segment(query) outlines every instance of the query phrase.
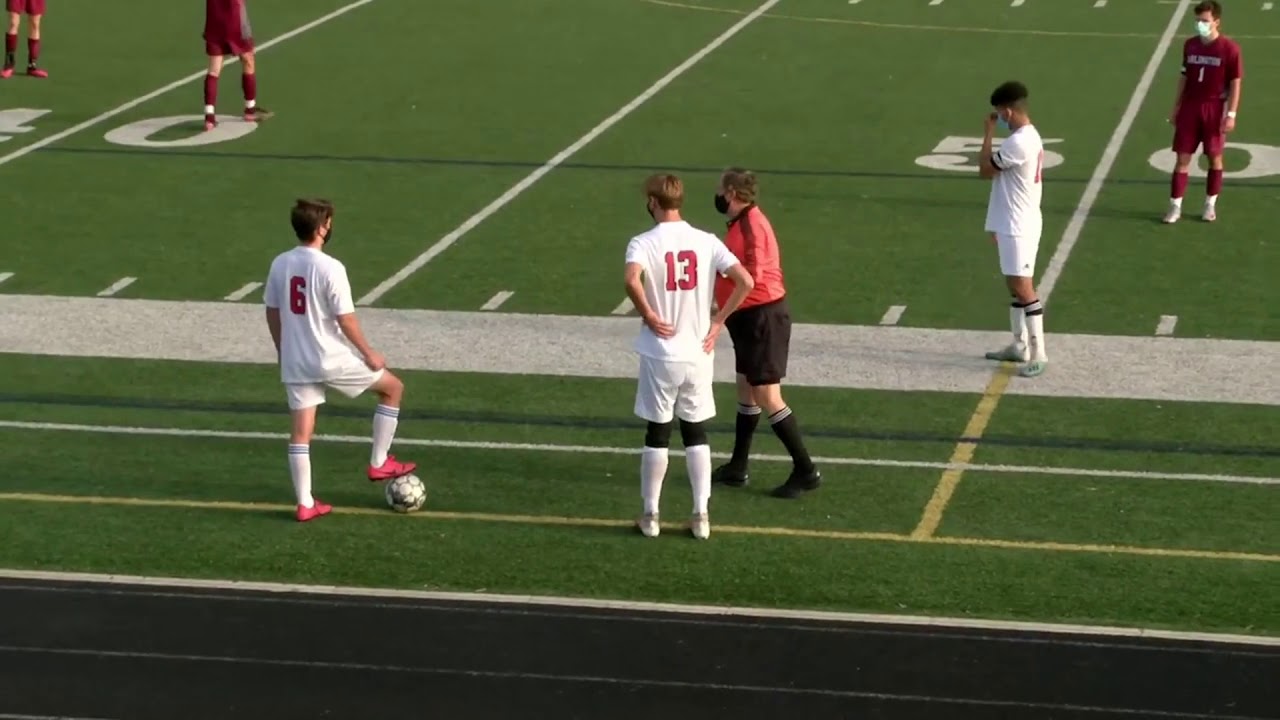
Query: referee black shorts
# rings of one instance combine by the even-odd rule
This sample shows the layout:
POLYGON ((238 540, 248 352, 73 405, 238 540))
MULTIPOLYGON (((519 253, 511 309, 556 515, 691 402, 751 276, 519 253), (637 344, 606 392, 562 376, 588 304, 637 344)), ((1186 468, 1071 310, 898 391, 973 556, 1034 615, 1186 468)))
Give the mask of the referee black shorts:
POLYGON ((746 378, 751 386, 778 384, 786 375, 791 329, 791 320, 785 296, 773 302, 757 305, 735 311, 727 320, 725 325, 730 335, 734 347, 736 372, 746 378))

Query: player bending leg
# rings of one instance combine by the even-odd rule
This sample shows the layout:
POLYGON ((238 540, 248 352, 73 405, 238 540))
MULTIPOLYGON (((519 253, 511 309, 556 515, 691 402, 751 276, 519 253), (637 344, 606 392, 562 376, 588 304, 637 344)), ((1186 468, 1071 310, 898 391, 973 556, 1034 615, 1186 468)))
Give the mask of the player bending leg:
POLYGON ((41 21, 45 11, 45 0, 7 0, 7 9, 9 16, 9 22, 5 39, 5 57, 4 64, 0 71, 0 79, 12 78, 15 70, 18 41, 21 19, 24 14, 28 16, 28 38, 27 42, 28 60, 26 75, 37 78, 48 78, 48 73, 37 65, 40 50, 41 34, 41 21))
POLYGON ((389 452, 395 434, 404 387, 400 379, 385 369, 385 359, 367 343, 354 312, 354 302, 344 264, 322 251, 332 236, 333 205, 322 200, 298 200, 291 213, 291 221, 299 246, 276 257, 271 265, 264 295, 267 323, 275 346, 292 418, 288 460, 297 501, 296 520, 307 521, 330 512, 332 507, 313 498, 309 449, 319 405, 325 402, 326 385, 353 399, 370 389, 380 397, 373 418, 371 459, 366 475, 373 482, 404 476, 416 469, 416 464, 397 461, 389 452))
POLYGON ((245 0, 206 0, 206 19, 204 37, 209 66, 204 85, 204 101, 205 131, 211 130, 217 126, 216 109, 219 79, 225 56, 233 55, 239 58, 243 67, 241 81, 245 105, 243 117, 246 121, 254 122, 271 117, 272 113, 256 104, 257 89, 254 45, 245 0))
POLYGON ((684 198, 682 181, 676 175, 658 174, 646 180, 647 210, 657 225, 628 242, 625 259, 625 289, 644 323, 634 345, 640 361, 634 413, 648 422, 641 459, 641 492, 644 510, 636 525, 646 537, 659 535, 659 501, 667 469, 674 420, 678 417, 693 497, 690 529, 695 538, 706 539, 710 532, 708 506, 711 490, 711 458, 705 423, 716 415, 713 388, 715 342, 727 318, 743 300, 754 285, 750 275, 717 236, 694 228, 680 217, 684 198), (713 319, 712 294, 716 273, 727 274, 736 286, 713 319))
POLYGON ((1215 0, 1206 0, 1195 5, 1197 35, 1184 41, 1182 67, 1175 104, 1169 120, 1175 127, 1172 148, 1177 155, 1176 166, 1171 179, 1170 205, 1164 218, 1165 223, 1176 223, 1181 217, 1182 201, 1188 186, 1190 167, 1194 154, 1201 144, 1209 161, 1206 198, 1202 218, 1210 223, 1216 219, 1216 202, 1222 188, 1224 171, 1223 156, 1226 135, 1234 130, 1240 99, 1243 73, 1241 49, 1238 44, 1220 33, 1222 5, 1215 0))
POLYGON ((1008 288, 1014 299, 1010 311, 1010 319, 1014 342, 1003 350, 987 353, 987 359, 1024 363, 1019 369, 1020 376, 1031 377, 1042 374, 1047 366, 1043 326, 1044 311, 1033 282, 1034 271, 1042 229, 1041 197, 1044 150, 1041 136, 1029 117, 1027 108, 1028 90, 1022 83, 1006 81, 991 94, 990 103, 995 110, 985 118, 984 137, 979 160, 979 175, 985 179, 993 179, 984 229, 993 234, 998 248, 1000 266, 1008 288), (993 133, 997 125, 1010 131, 997 153, 993 151, 993 133))

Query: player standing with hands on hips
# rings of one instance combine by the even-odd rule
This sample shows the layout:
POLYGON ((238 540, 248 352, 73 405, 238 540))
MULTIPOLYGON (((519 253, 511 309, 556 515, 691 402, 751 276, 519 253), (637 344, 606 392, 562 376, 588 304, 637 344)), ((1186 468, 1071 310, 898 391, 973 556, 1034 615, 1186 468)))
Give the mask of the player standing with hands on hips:
POLYGON ((314 431, 318 406, 326 401, 326 386, 352 398, 372 389, 380 398, 373 417, 371 458, 366 477, 371 481, 389 480, 411 473, 417 465, 398 461, 388 453, 395 435, 404 387, 402 381, 385 368, 385 358, 369 346, 355 315, 354 301, 344 264, 322 250, 333 236, 333 205, 324 200, 298 200, 291 212, 291 221, 299 246, 278 255, 271 265, 264 293, 267 325, 275 347, 292 419, 288 462, 297 500, 296 519, 301 523, 329 513, 332 507, 313 498, 309 446, 314 431))
POLYGON ((1172 174, 1170 204, 1163 221, 1170 225, 1181 218, 1182 202, 1189 183, 1189 171, 1193 155, 1201 144, 1210 164, 1202 220, 1210 222, 1216 220, 1216 202, 1222 188, 1224 171, 1223 156, 1226 134, 1234 130, 1240 101, 1243 72, 1241 49, 1238 44, 1220 33, 1222 6, 1217 0, 1206 0, 1195 5, 1197 35, 1184 42, 1182 66, 1175 105, 1169 119, 1174 126, 1173 151, 1177 154, 1175 170, 1172 174))
MULTIPOLYGON (((748 462, 752 438, 763 411, 768 413, 769 423, 793 460, 793 469, 786 482, 771 491, 774 497, 793 499, 820 486, 821 477, 804 445, 795 415, 782 398, 781 383, 786 374, 791 328, 778 243, 771 224, 757 204, 758 184, 756 176, 748 170, 735 167, 723 172, 714 200, 717 211, 730 217, 725 243, 741 261, 755 281, 755 286, 739 310, 729 317, 726 325, 734 346, 738 402, 734 448, 730 461, 716 470, 715 481, 738 488, 748 482, 748 462)), ((722 307, 732 289, 726 281, 717 281, 716 299, 722 307)))
POLYGON ((1010 310, 1010 321, 1014 342, 1003 350, 986 353, 987 359, 1022 363, 1018 373, 1026 378, 1041 375, 1047 367, 1044 333, 1044 308, 1037 295, 1033 280, 1042 228, 1041 198, 1044 148, 1041 136, 1029 117, 1027 103, 1029 92, 1023 83, 1011 81, 998 86, 989 98, 993 110, 985 119, 983 143, 979 158, 979 175, 992 180, 985 226, 996 242, 1001 270, 1013 299, 1010 310), (993 153, 993 135, 997 125, 1011 133, 993 153))
POLYGON ((683 182, 673 174, 656 174, 645 181, 646 210, 657 225, 631 240, 626 248, 624 279, 626 291, 643 322, 634 347, 640 358, 634 413, 648 422, 641 460, 641 492, 644 510, 636 525, 647 538, 659 535, 659 500, 666 473, 674 420, 678 417, 693 497, 693 510, 689 528, 696 539, 706 539, 710 532, 708 509, 712 480, 711 454, 705 423, 716 415, 713 387, 715 343, 726 320, 753 288, 753 280, 736 258, 715 235, 694 228, 680 217, 684 198, 683 182), (730 276, 736 287, 712 319, 713 286, 718 272, 730 276))

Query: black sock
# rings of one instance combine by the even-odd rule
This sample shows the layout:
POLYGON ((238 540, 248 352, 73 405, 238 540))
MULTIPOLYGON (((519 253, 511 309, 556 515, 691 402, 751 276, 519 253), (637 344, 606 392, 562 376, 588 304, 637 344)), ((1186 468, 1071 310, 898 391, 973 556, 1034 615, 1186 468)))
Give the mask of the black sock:
POLYGON ((739 404, 736 418, 735 441, 732 456, 728 464, 733 468, 745 471, 748 465, 749 454, 754 433, 758 425, 762 412, 760 406, 739 404))
POLYGON ((769 417, 773 431, 782 442, 793 459, 795 472, 806 474, 813 472, 815 468, 802 440, 798 423, 790 407, 785 407, 769 417))

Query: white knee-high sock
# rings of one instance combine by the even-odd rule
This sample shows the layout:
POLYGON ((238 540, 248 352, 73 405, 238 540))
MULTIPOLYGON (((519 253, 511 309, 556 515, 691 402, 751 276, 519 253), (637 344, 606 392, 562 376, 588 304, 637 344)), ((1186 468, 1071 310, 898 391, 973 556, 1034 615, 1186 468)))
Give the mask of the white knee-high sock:
POLYGON ((1021 347, 1025 347, 1028 342, 1025 309, 1016 299, 1010 308, 1010 324, 1012 333, 1014 337, 1015 344, 1021 347))
POLYGON ((660 496, 669 461, 669 453, 667 448, 644 447, 641 458, 641 490, 645 514, 658 514, 660 496))
POLYGON ((686 448, 686 462, 692 490, 694 514, 706 514, 708 510, 708 504, 711 493, 711 476, 712 472, 711 451, 709 445, 697 445, 686 448))
POLYGON ((309 508, 313 506, 311 468, 308 444, 289 444, 288 449, 288 460, 293 485, 295 490, 296 500, 298 504, 309 508))
POLYGON ((372 427, 372 438, 371 465, 376 468, 380 467, 386 462, 398 423, 399 408, 379 404, 375 410, 372 427))
POLYGON ((1025 307, 1026 317, 1026 323, 1032 360, 1047 360, 1043 325, 1044 319, 1044 312, 1041 300, 1037 299, 1025 307))

